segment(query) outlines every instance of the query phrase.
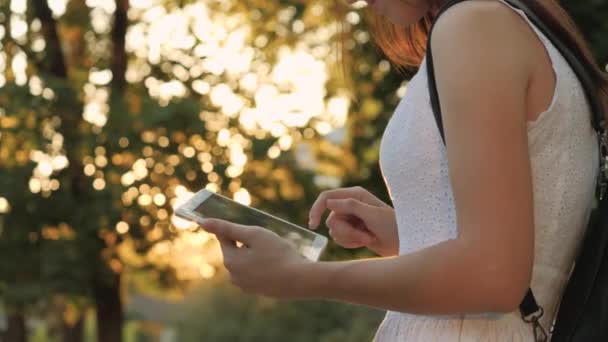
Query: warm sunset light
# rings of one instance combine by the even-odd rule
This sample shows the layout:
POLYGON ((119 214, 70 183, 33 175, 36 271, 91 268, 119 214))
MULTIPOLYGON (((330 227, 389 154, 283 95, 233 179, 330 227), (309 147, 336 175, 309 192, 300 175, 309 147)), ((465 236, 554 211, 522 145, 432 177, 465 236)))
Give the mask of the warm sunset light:
MULTIPOLYGON (((223 258, 221 233, 210 234, 196 223, 176 216, 176 209, 204 189, 303 227, 307 225, 312 204, 323 190, 361 185, 387 204, 393 205, 385 183, 386 169, 380 168, 380 148, 384 130, 403 96, 425 91, 409 82, 416 68, 401 70, 383 54, 368 20, 377 6, 370 1, 296 0, 10 0, 0 1, 0 340, 85 342, 188 341, 371 341, 380 317, 372 308, 347 306, 337 302, 297 302, 241 292, 223 258)), ((607 29, 598 24, 608 16, 602 4, 564 0, 601 62, 608 61, 607 29)), ((371 248, 344 248, 331 237, 326 211, 316 232, 330 241, 322 257, 325 261, 371 257, 371 248)), ((259 265, 246 268, 259 277, 282 268, 259 265)), ((238 240, 238 251, 253 258, 249 244, 238 240)), ((393 121, 397 131, 406 138, 405 124, 393 121)), ((413 120, 419 117, 403 115, 396 120, 413 120)), ((411 152, 405 147, 391 152, 411 152)))

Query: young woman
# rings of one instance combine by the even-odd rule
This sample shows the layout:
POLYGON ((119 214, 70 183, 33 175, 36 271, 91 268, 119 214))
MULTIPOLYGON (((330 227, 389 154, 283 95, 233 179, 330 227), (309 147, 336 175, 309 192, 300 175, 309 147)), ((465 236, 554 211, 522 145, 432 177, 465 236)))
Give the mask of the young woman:
MULTIPOLYGON (((432 49, 447 145, 443 145, 429 102, 426 64, 422 58, 427 29, 442 2, 433 0, 368 0, 371 10, 377 14, 374 37, 394 64, 420 64, 419 71, 408 85, 408 91, 394 112, 381 141, 380 163, 394 209, 360 187, 324 191, 310 209, 310 228, 317 228, 324 212, 330 210, 326 223, 335 242, 347 248, 367 246, 381 257, 343 262, 308 262, 297 255, 281 238, 261 227, 246 227, 211 219, 202 227, 218 237, 232 282, 247 292, 283 298, 325 298, 389 310, 376 335, 376 341, 533 341, 533 328, 522 320, 517 308, 530 285, 545 313, 540 323, 549 329, 592 207, 598 168, 598 147, 585 94, 572 69, 548 39, 521 12, 502 0, 469 0, 453 6, 438 19, 433 32, 432 49), (238 249, 235 240, 245 244, 238 249)), ((541 17, 564 30, 571 48, 578 50, 587 65, 594 61, 566 13, 552 0, 524 0, 540 10, 541 17)), ((608 80, 596 65, 594 77, 598 85, 597 96, 608 99, 608 80)))

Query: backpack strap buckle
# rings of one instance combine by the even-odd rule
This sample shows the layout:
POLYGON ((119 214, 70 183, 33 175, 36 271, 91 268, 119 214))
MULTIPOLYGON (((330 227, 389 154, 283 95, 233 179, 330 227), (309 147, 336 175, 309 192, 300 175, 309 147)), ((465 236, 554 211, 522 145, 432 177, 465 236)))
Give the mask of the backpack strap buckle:
POLYGON ((548 335, 546 331, 540 322, 540 318, 544 315, 544 310, 542 307, 538 307, 538 310, 526 316, 527 315, 522 314, 522 319, 524 322, 532 324, 534 336, 534 342, 544 342, 548 341, 548 335))

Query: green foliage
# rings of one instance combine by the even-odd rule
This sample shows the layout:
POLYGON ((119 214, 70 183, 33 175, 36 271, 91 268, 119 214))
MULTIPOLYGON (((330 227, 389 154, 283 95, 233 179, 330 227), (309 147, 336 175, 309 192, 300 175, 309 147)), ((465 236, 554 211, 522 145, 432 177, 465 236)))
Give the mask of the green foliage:
POLYGON ((185 307, 178 325, 178 339, 185 342, 194 341, 235 342, 282 341, 307 342, 311 341, 332 342, 351 342, 372 340, 376 328, 382 317, 382 312, 367 308, 326 301, 280 301, 263 297, 245 296, 231 286, 219 281, 212 284, 208 284, 187 296, 189 304, 185 307))

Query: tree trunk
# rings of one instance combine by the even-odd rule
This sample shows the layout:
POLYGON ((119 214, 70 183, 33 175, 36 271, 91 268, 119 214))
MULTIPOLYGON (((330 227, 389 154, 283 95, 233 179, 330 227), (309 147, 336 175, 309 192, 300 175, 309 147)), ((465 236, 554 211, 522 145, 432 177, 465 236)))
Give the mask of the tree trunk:
POLYGON ((125 75, 127 67, 127 56, 125 46, 126 36, 128 25, 128 19, 127 14, 129 6, 128 0, 116 0, 117 6, 114 21, 114 26, 112 31, 113 53, 112 65, 113 81, 112 85, 115 91, 119 93, 123 91, 126 84, 125 75))
MULTIPOLYGON (((62 89, 56 92, 56 103, 65 103, 71 105, 67 108, 58 108, 58 115, 61 119, 61 131, 64 137, 64 141, 68 142, 74 146, 78 146, 81 140, 81 134, 79 131, 79 126, 82 120, 82 116, 83 106, 74 90, 69 86, 68 71, 59 35, 57 29, 57 24, 48 5, 47 1, 32 1, 32 7, 34 14, 41 22, 41 32, 46 43, 44 63, 45 68, 41 71, 47 76, 63 81, 62 89)), ((76 197, 86 192, 87 185, 87 178, 84 174, 79 148, 66 148, 66 155, 70 162, 66 171, 71 179, 71 190, 76 197)))
POLYGON ((56 23, 52 15, 52 12, 46 1, 34 1, 32 5, 34 14, 41 21, 41 30, 42 34, 45 39, 47 48, 45 51, 46 57, 43 64, 46 64, 46 70, 52 75, 59 78, 67 79, 67 68, 65 64, 63 53, 57 32, 56 23))
MULTIPOLYGON (((102 272, 95 281, 95 285, 94 293, 97 306, 97 330, 98 342, 118 342, 122 341, 123 311, 120 293, 120 274, 113 274, 111 281, 109 281, 107 274, 102 272), (104 274, 107 278, 102 278, 104 274)), ((116 0, 116 11, 114 15, 114 26, 111 34, 113 45, 113 55, 111 69, 113 74, 112 87, 112 97, 118 96, 122 98, 126 85, 125 74, 127 67, 127 56, 125 48, 125 40, 128 22, 127 13, 129 6, 128 0, 116 0)), ((116 117, 116 110, 110 110, 108 124, 104 127, 106 130, 114 126, 116 117)), ((106 146, 107 150, 111 151, 111 146, 106 146)), ((111 106, 115 105, 115 101, 111 101, 111 106)))
POLYGON ((113 281, 109 282, 107 280, 100 279, 95 282, 94 294, 97 307, 97 342, 122 342, 122 336, 123 316, 122 303, 120 293, 120 275, 115 275, 113 281))
MULTIPOLYGON (((123 309, 120 293, 120 283, 121 275, 112 273, 112 277, 108 277, 108 272, 103 272, 98 270, 97 278, 94 285, 94 293, 97 306, 97 330, 98 342, 122 342, 123 309)), ((111 34, 113 45, 113 55, 111 67, 113 76, 112 85, 112 97, 118 97, 122 98, 126 85, 125 73, 127 68, 127 56, 125 48, 125 41, 128 23, 127 13, 129 6, 129 0, 116 0, 116 11, 114 14, 114 26, 111 34)), ((113 107, 109 112, 108 124, 103 128, 107 130, 115 127, 116 112, 113 107)), ((106 146, 107 151, 111 151, 112 146, 106 146)), ((109 105, 114 106, 115 101, 111 101, 109 105)), ((100 268, 106 267, 101 265, 100 268)), ((122 116, 121 112, 118 116, 122 116)))
POLYGON ((27 342, 27 336, 25 324, 25 318, 22 310, 18 310, 8 314, 8 328, 6 338, 6 342, 27 342))
POLYGON ((63 327, 63 342, 82 342, 84 337, 83 328, 84 330, 84 319, 85 315, 83 313, 76 323, 72 325, 68 324, 64 322, 63 327))

